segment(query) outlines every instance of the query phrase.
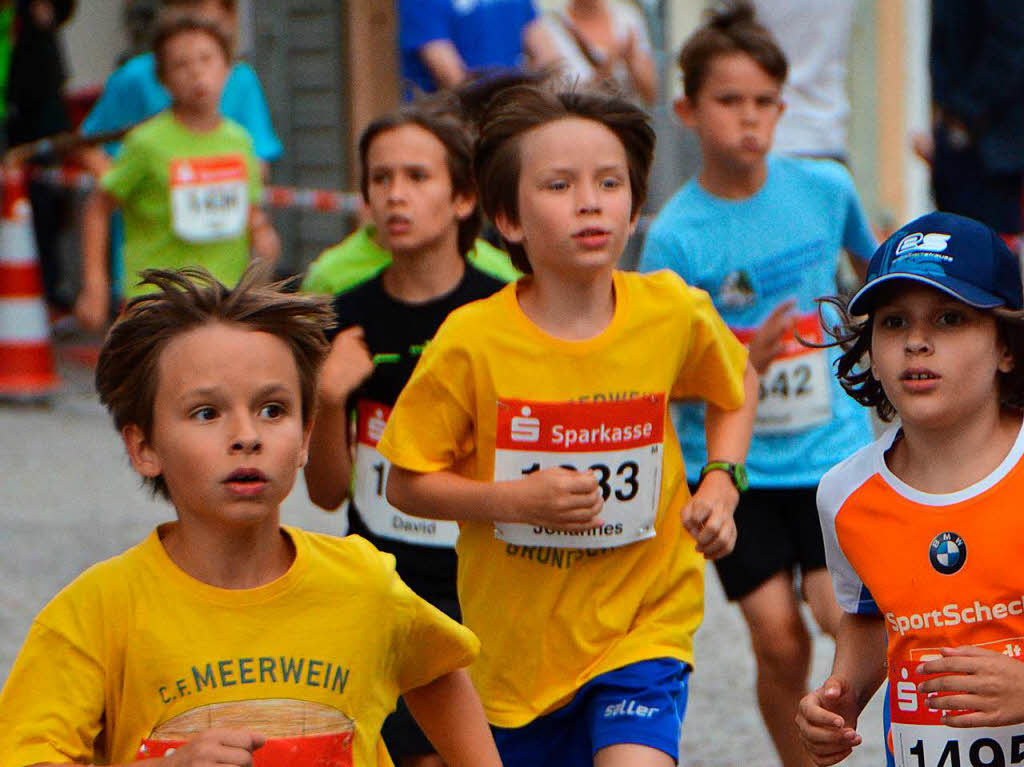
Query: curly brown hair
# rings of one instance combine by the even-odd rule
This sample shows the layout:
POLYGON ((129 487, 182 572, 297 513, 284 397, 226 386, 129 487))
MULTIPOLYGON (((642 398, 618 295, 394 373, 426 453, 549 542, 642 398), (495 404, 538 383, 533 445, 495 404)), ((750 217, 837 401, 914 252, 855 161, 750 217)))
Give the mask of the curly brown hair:
MULTIPOLYGON (((309 425, 314 415, 317 375, 329 348, 325 332, 335 321, 329 297, 285 292, 285 283, 267 284, 264 268, 255 263, 246 270, 236 287, 227 288, 201 267, 189 267, 177 271, 148 269, 141 273, 141 284, 153 286, 153 291, 130 300, 108 333, 100 353, 94 382, 101 402, 110 413, 119 432, 130 424, 136 425, 147 438, 152 437, 154 403, 158 384, 158 364, 161 353, 173 338, 203 325, 221 322, 271 334, 281 339, 289 348, 295 360, 299 375, 303 423, 309 425)), ((169 499, 166 483, 160 476, 143 481, 157 494, 169 499)))
MULTIPOLYGON (((890 422, 898 414, 867 361, 870 357, 874 317, 877 307, 884 304, 884 300, 876 301, 868 315, 859 317, 850 314, 848 310, 848 297, 830 296, 817 299, 821 325, 832 340, 817 344, 800 339, 805 345, 819 348, 840 347, 843 351, 835 364, 835 374, 846 393, 863 406, 874 407, 881 421, 890 422), (826 307, 831 307, 838 315, 838 322, 830 323, 826 318, 826 307)), ((998 308, 989 311, 995 318, 999 339, 1010 352, 1015 366, 1008 372, 998 374, 1001 405, 1024 409, 1024 343, 1024 312, 998 308)))

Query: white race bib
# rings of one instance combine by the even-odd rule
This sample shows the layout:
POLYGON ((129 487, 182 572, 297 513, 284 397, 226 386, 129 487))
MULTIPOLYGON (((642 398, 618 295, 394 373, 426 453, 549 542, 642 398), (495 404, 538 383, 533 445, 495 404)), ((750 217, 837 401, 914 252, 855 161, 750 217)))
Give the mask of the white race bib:
POLYGON ((228 156, 172 159, 170 170, 171 220, 174 233, 184 241, 198 243, 236 238, 245 233, 248 224, 249 206, 249 190, 248 169, 244 155, 226 155, 228 156))
POLYGON ((498 400, 494 481, 513 480, 546 468, 561 466, 579 471, 592 471, 597 475, 604 499, 600 518, 605 521, 601 527, 583 532, 569 532, 519 523, 496 523, 494 532, 500 540, 519 545, 564 548, 598 548, 615 547, 654 537, 660 492, 666 396, 658 394, 611 402, 532 402, 521 400, 498 400))
MULTIPOLYGON (((759 381, 759 399, 754 428, 755 434, 789 434, 804 431, 832 421, 832 390, 828 350, 805 347, 796 338, 796 334, 806 340, 821 344, 824 334, 815 314, 798 317, 794 333, 789 333, 783 337, 784 351, 775 358, 759 381)), ((733 329, 741 342, 749 343, 755 329, 733 329)))
POLYGON ((926 695, 917 693, 917 684, 930 677, 916 674, 914 670, 924 658, 894 664, 889 673, 890 691, 891 734, 896 767, 978 767, 1024 765, 1024 724, 993 727, 954 728, 942 725, 939 711, 926 707, 926 695))
POLYGON ((371 532, 380 537, 412 544, 441 547, 454 547, 459 531, 458 524, 452 521, 425 519, 406 514, 387 503, 385 492, 390 463, 376 448, 391 410, 385 405, 361 398, 357 404, 357 439, 354 472, 354 501, 360 516, 371 532))

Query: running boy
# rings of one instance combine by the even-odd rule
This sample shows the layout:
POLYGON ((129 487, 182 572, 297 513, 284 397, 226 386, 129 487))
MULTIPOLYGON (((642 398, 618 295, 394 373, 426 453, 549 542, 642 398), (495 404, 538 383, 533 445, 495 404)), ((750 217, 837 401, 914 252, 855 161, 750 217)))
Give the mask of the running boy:
POLYGON ((129 133, 114 164, 100 179, 100 184, 87 201, 83 220, 82 251, 83 271, 82 290, 75 307, 76 317, 85 328, 100 329, 108 319, 109 293, 107 257, 110 215, 118 206, 124 212, 125 230, 123 296, 138 296, 137 275, 143 268, 172 268, 200 264, 226 284, 235 284, 246 267, 251 254, 272 263, 279 254, 279 240, 265 213, 258 206, 262 188, 260 165, 252 151, 252 141, 244 129, 221 115, 220 99, 231 65, 230 43, 219 26, 204 19, 171 15, 163 18, 155 34, 153 47, 158 75, 172 96, 172 105, 129 133))
POLYGON ((201 270, 177 272, 149 270, 143 274, 149 294, 132 300, 107 336, 97 368, 97 388, 123 438, 132 465, 150 487, 173 504, 177 516, 127 552, 90 568, 61 592, 37 616, 0 696, 0 751, 4 765, 118 764, 165 755, 162 765, 272 765, 285 754, 307 754, 311 765, 389 765, 379 737, 380 726, 401 692, 449 765, 500 764, 478 700, 464 671, 477 652, 474 635, 414 595, 395 574, 393 560, 357 537, 340 539, 280 526, 280 507, 306 458, 319 364, 328 348, 323 332, 331 316, 324 299, 261 288, 256 270, 246 273, 237 287, 229 290, 201 270))
POLYGON ((885 421, 898 416, 901 423, 826 474, 819 488, 818 503, 835 590, 843 611, 831 677, 801 701, 797 723, 816 764, 828 766, 844 759, 861 740, 855 729, 859 713, 886 675, 890 684, 890 748, 899 767, 1020 764, 1024 741, 1019 683, 1024 646, 1024 581, 1016 574, 1024 528, 1019 502, 1024 489, 1024 434, 1020 407, 1024 404, 1024 328, 1021 324, 1022 286, 1017 258, 994 232, 979 222, 946 213, 932 213, 911 222, 891 236, 872 257, 866 285, 854 296, 836 337, 846 349, 837 370, 852 399, 874 408, 885 421))
MULTIPOLYGON (((715 562, 727 598, 738 602, 749 629, 757 666, 756 690, 761 713, 783 765, 793 767, 807 763, 793 719, 799 701, 808 688, 812 644, 794 588, 795 568, 800 568, 802 593, 820 627, 834 636, 840 614, 829 580, 814 499, 817 482, 827 469, 871 439, 867 414, 846 397, 831 376, 829 350, 803 348, 795 338, 822 339, 814 298, 835 292, 835 277, 843 247, 852 252, 861 272, 875 245, 848 173, 836 162, 790 158, 770 154, 774 130, 783 109, 781 93, 788 69, 785 55, 745 2, 719 9, 684 45, 679 56, 685 94, 676 104, 677 114, 699 138, 703 160, 699 175, 686 183, 669 201, 652 224, 641 260, 640 270, 669 268, 710 293, 724 320, 750 349, 750 360, 761 380, 754 434, 747 464, 750 490, 742 496, 736 512, 738 539, 734 553, 715 562)), ((697 405, 684 405, 674 415, 691 485, 699 481, 704 445, 703 413, 697 405)))
POLYGON ((643 112, 623 99, 582 91, 557 93, 535 84, 503 88, 489 100, 481 118, 475 161, 481 205, 500 230, 515 265, 529 275, 489 298, 458 309, 444 322, 399 398, 377 449, 392 462, 387 498, 404 511, 435 519, 459 520, 458 590, 465 621, 481 638, 483 652, 471 671, 506 765, 670 765, 676 760, 695 630, 702 616, 703 560, 726 554, 735 540, 732 513, 738 494, 729 471, 743 462, 752 422, 756 381, 743 349, 716 315, 707 296, 668 273, 646 276, 614 270, 644 199, 655 137, 643 112), (686 396, 709 401, 709 455, 727 470, 711 472, 691 498, 667 413, 667 400, 686 396))
MULTIPOLYGON (((341 331, 337 334, 319 382, 317 413, 305 475, 310 499, 326 509, 336 509, 348 495, 354 470, 353 496, 348 511, 349 531, 363 536, 381 550, 395 555, 398 574, 413 591, 458 621, 455 544, 458 533, 456 522, 425 520, 398 512, 384 497, 389 465, 375 447, 389 413, 425 347, 447 315, 459 306, 493 294, 504 285, 466 261, 480 227, 472 167, 472 142, 466 127, 440 104, 420 103, 374 120, 363 132, 359 144, 362 191, 375 224, 384 238, 395 261, 367 282, 336 297, 333 304, 341 331), (355 440, 350 439, 349 424, 355 419, 355 440)), ((400 766, 437 764, 439 759, 401 701, 397 713, 386 721, 383 734, 392 757, 400 766)))

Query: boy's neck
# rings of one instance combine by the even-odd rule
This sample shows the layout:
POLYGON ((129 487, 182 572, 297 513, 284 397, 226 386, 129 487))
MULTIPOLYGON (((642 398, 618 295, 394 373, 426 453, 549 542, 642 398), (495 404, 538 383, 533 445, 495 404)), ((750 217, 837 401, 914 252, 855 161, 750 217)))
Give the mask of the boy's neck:
POLYGON ((598 336, 608 327, 614 316, 616 301, 612 273, 603 271, 588 280, 567 280, 556 274, 545 274, 540 279, 535 275, 520 282, 517 298, 521 309, 534 324, 550 335, 567 341, 583 341, 598 336))
POLYGON ((758 192, 764 185, 768 174, 767 158, 763 158, 761 162, 751 167, 739 167, 715 162, 706 157, 698 179, 700 184, 704 190, 716 197, 729 200, 740 200, 749 198, 758 192))
POLYGON ((970 486, 983 479, 996 469, 1009 453, 1018 437, 1021 427, 1021 413, 996 407, 954 428, 928 429, 903 424, 902 437, 886 455, 887 465, 895 475, 912 487, 923 492, 938 494, 953 493, 970 486))
POLYGON ((463 278, 467 267, 465 259, 459 254, 455 242, 444 247, 428 249, 418 254, 394 254, 392 264, 382 273, 381 282, 384 291, 391 297, 407 303, 422 303, 446 295, 455 289, 463 278))
POLYGON ((218 128, 223 118, 219 111, 196 110, 179 104, 172 104, 171 109, 177 121, 189 130, 198 133, 210 132, 218 128))
POLYGON ((182 570, 192 577, 211 586, 227 589, 249 589, 266 585, 285 574, 295 559, 294 544, 280 527, 278 518, 274 517, 251 527, 229 528, 207 524, 202 520, 186 518, 162 529, 161 542, 170 559, 182 570))

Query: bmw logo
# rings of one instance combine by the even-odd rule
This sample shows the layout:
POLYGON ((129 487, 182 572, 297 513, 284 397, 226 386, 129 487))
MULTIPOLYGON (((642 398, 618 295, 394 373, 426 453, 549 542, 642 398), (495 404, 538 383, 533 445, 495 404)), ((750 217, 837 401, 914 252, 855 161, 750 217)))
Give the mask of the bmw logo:
POLYGON ((943 532, 932 538, 929 549, 929 559, 934 569, 938 572, 945 575, 951 575, 959 571, 966 562, 967 554, 966 542, 955 532, 943 532))

